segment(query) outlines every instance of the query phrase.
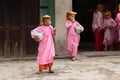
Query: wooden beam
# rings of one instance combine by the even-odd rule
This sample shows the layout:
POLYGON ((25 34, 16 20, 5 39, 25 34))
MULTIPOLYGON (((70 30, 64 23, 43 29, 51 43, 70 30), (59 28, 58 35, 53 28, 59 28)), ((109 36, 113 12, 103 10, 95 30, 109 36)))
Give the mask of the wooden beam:
POLYGON ((4 23, 5 33, 5 37, 4 41, 5 39, 4 44, 4 55, 5 57, 9 57, 10 55, 10 46, 9 33, 9 26, 8 28, 9 20, 9 4, 8 6, 9 2, 5 2, 7 1, 5 0, 3 4, 4 4, 4 23))
POLYGON ((26 46, 25 39, 26 41, 25 36, 25 26, 26 22, 25 9, 26 5, 25 7, 25 0, 22 0, 21 3, 21 23, 20 36, 20 57, 22 57, 26 55, 26 46))
POLYGON ((3 34, 3 26, 0 26, 0 56, 3 56, 3 37, 4 39, 3 34))

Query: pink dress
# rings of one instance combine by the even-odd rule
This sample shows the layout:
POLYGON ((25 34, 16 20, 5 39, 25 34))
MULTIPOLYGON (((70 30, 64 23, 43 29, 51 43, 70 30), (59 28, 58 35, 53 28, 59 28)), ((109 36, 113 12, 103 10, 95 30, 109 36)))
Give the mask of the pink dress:
POLYGON ((102 50, 103 46, 102 41, 103 43, 103 35, 104 33, 102 29, 103 29, 103 17, 102 12, 98 11, 99 12, 94 12, 93 17, 92 27, 94 34, 95 48, 96 51, 98 51, 102 50), (100 30, 97 28, 100 27, 100 30))
POLYGON ((105 31, 104 36, 103 44, 108 45, 109 45, 113 44, 113 40, 115 35, 114 34, 114 29, 116 25, 116 22, 111 18, 109 19, 104 19, 103 27, 105 31))
POLYGON ((66 48, 69 52, 70 56, 74 57, 75 56, 76 56, 78 52, 78 48, 80 39, 80 34, 76 33, 75 31, 75 27, 80 24, 76 21, 72 23, 71 21, 67 20, 66 23, 67 35, 66 48))
POLYGON ((43 39, 40 41, 39 42, 38 50, 37 63, 40 65, 44 65, 48 64, 53 63, 54 58, 55 54, 54 41, 53 43, 54 30, 52 26, 51 25, 49 26, 40 26, 32 30, 31 33, 32 38, 34 38, 34 36, 32 35, 35 29, 36 30, 41 30, 43 33, 43 39))
POLYGON ((93 20, 92 25, 93 33, 99 26, 101 30, 103 27, 103 16, 101 12, 94 12, 93 16, 93 20))
POLYGON ((115 20, 117 24, 118 37, 118 41, 120 41, 120 13, 118 13, 115 19, 115 20))

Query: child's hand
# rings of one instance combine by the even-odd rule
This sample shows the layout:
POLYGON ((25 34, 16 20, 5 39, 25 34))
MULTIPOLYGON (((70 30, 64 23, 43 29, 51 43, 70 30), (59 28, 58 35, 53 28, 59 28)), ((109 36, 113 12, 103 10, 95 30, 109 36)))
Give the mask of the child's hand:
POLYGON ((75 22, 75 19, 73 18, 72 22, 75 22))
POLYGON ((33 38, 37 41, 39 41, 39 37, 37 36, 36 36, 33 38))
POLYGON ((80 32, 83 32, 85 30, 80 30, 80 32))
POLYGON ((53 29, 55 30, 53 30, 55 35, 56 35, 56 28, 53 29))
POLYGON ((99 33, 101 29, 99 25, 98 28, 99 33))
POLYGON ((54 28, 54 32, 56 32, 56 28, 54 28))

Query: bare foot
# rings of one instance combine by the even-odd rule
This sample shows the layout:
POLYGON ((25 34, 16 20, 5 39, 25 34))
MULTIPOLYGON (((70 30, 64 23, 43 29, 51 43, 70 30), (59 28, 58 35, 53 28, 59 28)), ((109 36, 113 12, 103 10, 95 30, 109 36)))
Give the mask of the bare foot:
POLYGON ((107 51, 107 48, 105 48, 104 51, 107 51))
POLYGON ((41 71, 37 71, 36 74, 41 74, 43 72, 41 71))
POLYGON ((73 56, 72 61, 75 61, 77 59, 74 57, 73 56))
POLYGON ((51 67, 49 67, 49 73, 54 73, 54 70, 53 72, 51 67))

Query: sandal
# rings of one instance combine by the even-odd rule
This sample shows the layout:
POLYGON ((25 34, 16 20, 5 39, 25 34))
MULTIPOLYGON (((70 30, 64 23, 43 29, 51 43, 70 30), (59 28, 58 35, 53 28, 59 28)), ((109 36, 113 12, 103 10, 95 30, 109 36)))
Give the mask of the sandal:
POLYGON ((54 71, 49 71, 49 73, 54 73, 54 71))

